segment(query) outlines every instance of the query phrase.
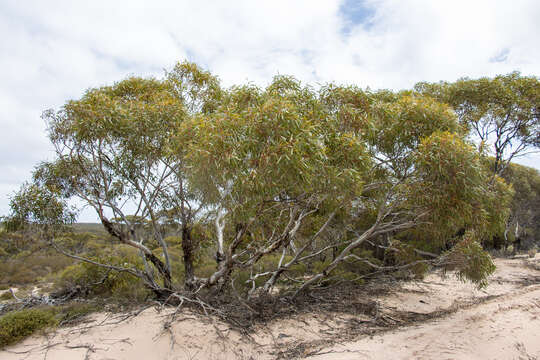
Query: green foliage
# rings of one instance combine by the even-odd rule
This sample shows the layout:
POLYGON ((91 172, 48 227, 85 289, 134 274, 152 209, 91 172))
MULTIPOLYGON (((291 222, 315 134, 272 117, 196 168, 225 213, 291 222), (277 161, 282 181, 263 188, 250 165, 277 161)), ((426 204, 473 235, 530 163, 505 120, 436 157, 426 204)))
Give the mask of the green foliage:
POLYGON ((495 266, 489 254, 484 251, 476 236, 473 232, 467 232, 459 243, 454 246, 452 250, 445 254, 447 267, 449 269, 456 270, 456 274, 460 280, 464 281, 469 280, 476 284, 478 288, 482 288, 488 285, 487 277, 495 271, 495 266))
MULTIPOLYGON (((320 102, 328 109, 327 111, 334 116, 338 124, 347 130, 352 131, 362 136, 366 136, 372 126, 368 119, 371 107, 375 99, 372 94, 355 86, 341 86, 334 84, 329 84, 320 88, 320 102)), ((379 100, 382 97, 377 94, 379 100)))
MULTIPOLYGON (((105 268, 86 262, 81 262, 67 267, 57 275, 54 286, 59 289, 79 287, 85 291, 87 296, 91 297, 96 296, 111 298, 115 301, 124 303, 129 302, 141 302, 150 294, 141 280, 128 273, 122 272, 111 271, 105 268)), ((102 256, 94 260, 102 263, 114 265, 120 265, 130 261, 130 256, 126 253, 115 256, 102 256)))
POLYGON ((1 294, 3 295, 0 295, 0 300, 12 300, 13 298, 12 294, 8 291, 1 294))
POLYGON ((374 127, 370 133, 369 140, 372 146, 394 162, 395 166, 399 164, 405 171, 409 166, 408 161, 412 161, 411 152, 419 146, 422 140, 430 136, 435 132, 445 131, 453 133, 459 131, 455 116, 449 107, 430 98, 405 94, 398 97, 394 102, 376 102, 372 109, 372 115, 374 119, 374 127))
POLYGON ((81 100, 68 102, 61 111, 56 114, 49 112, 45 114, 51 127, 50 135, 54 141, 63 138, 69 139, 81 145, 89 144, 97 140, 106 140, 109 145, 117 145, 114 155, 128 162, 128 156, 132 156, 133 162, 151 152, 161 153, 169 139, 163 131, 164 127, 174 126, 182 116, 184 109, 172 95, 166 83, 152 79, 129 78, 111 86, 88 90, 81 100))
POLYGON ((0 317, 0 349, 6 346, 17 342, 40 331, 50 328, 69 323, 73 323, 85 316, 100 309, 96 305, 83 303, 72 303, 56 307, 41 307, 10 312, 0 317))
POLYGON ((172 71, 166 73, 167 83, 172 90, 173 96, 183 104, 190 114, 199 113, 207 114, 213 112, 219 105, 219 101, 223 95, 222 90, 219 83, 219 79, 207 71, 203 70, 194 63, 184 62, 176 64, 172 71))
POLYGON ((36 308, 9 313, 0 317, 0 348, 1 348, 14 343, 40 330, 57 325, 58 321, 56 317, 56 311, 52 308, 36 308))
POLYGON ((529 149, 540 146, 540 114, 537 107, 540 102, 540 80, 536 77, 521 76, 517 71, 506 75, 501 75, 491 78, 470 79, 465 78, 452 83, 441 82, 437 84, 421 83, 417 84, 415 88, 419 91, 453 107, 463 125, 470 133, 472 137, 480 141, 480 148, 491 144, 495 160, 493 169, 499 176, 510 160, 529 149))
MULTIPOLYGON (((218 78, 190 62, 178 63, 162 80, 131 77, 112 85, 88 90, 80 99, 69 101, 60 110, 43 113, 58 157, 35 168, 32 184, 25 185, 12 200, 12 213, 7 222, 8 229, 25 228, 36 238, 59 245, 64 249, 102 263, 128 268, 132 272, 114 272, 83 262, 69 266, 58 275, 58 287, 80 286, 93 295, 140 299, 145 295, 142 284, 152 287, 158 284, 171 290, 184 279, 187 289, 228 283, 231 276, 245 292, 246 281, 256 273, 267 273, 258 277, 255 285, 262 285, 281 264, 283 272, 302 281, 313 275, 315 280, 355 279, 376 269, 393 267, 421 276, 428 268, 418 248, 438 253, 455 245, 446 256, 458 263, 459 276, 483 286, 492 264, 478 243, 506 233, 513 190, 489 169, 491 162, 466 139, 468 131, 494 127, 513 131, 513 136, 529 147, 538 125, 530 110, 538 103, 536 78, 523 78, 517 74, 475 81, 465 79, 452 84, 419 84, 416 92, 369 91, 353 86, 326 85, 318 89, 303 85, 292 76, 276 76, 265 89, 250 84, 222 89, 218 78), (77 233, 63 226, 72 223, 75 213, 68 205, 74 197, 95 209, 109 235, 77 233), (387 253, 378 259, 365 245, 384 237, 387 253), (506 114, 508 127, 498 122, 506 114)), ((0 255, 14 260, 30 257, 31 252, 14 237, 1 246, 0 255)), ((523 195, 531 177, 519 175, 514 188, 523 195)), ((504 143, 495 143, 497 164, 505 153, 504 143)), ((277 284, 284 287, 293 285, 282 277, 277 284)))
POLYGON ((524 249, 535 245, 540 245, 540 173, 535 169, 515 164, 511 164, 505 170, 502 175, 505 180, 512 185, 515 194, 511 203, 511 215, 507 224, 507 236, 520 241, 521 248, 524 249))
POLYGON ((129 78, 110 86, 88 90, 81 99, 69 101, 59 112, 48 111, 44 113, 49 129, 49 135, 52 142, 57 144, 61 143, 77 149, 77 156, 60 156, 57 161, 43 164, 35 171, 34 178, 48 187, 57 189, 65 196, 83 193, 95 195, 95 187, 107 187, 107 199, 117 199, 134 195, 136 182, 162 160, 166 159, 170 141, 171 130, 179 125, 184 115, 184 108, 173 95, 169 85, 165 82, 152 79, 129 78), (87 171, 100 171, 105 178, 94 178, 87 171), (95 164, 91 158, 101 158, 101 163, 95 164), (110 185, 101 183, 110 180, 110 185))
POLYGON ((98 294, 109 291, 109 285, 104 283, 107 281, 109 272, 104 268, 91 264, 85 262, 81 262, 67 267, 59 273, 58 278, 55 283, 55 287, 60 288, 70 288, 77 287, 90 288, 94 293, 98 294))
POLYGON ((76 212, 74 208, 70 207, 55 189, 44 187, 39 184, 24 184, 18 193, 13 196, 10 201, 10 206, 12 214, 4 219, 4 225, 8 231, 16 231, 28 224, 40 224, 38 230, 52 231, 62 229, 64 224, 70 224, 75 221, 76 212))
POLYGON ((200 187, 202 192, 211 200, 229 208, 241 205, 243 211, 252 211, 260 202, 277 196, 296 197, 304 192, 329 194, 338 189, 340 197, 358 193, 362 183, 359 170, 365 167, 367 162, 364 144, 354 134, 337 132, 325 109, 321 107, 314 93, 290 78, 276 77, 273 83, 264 91, 250 89, 257 101, 248 103, 241 107, 239 103, 229 104, 244 93, 245 88, 233 88, 227 101, 212 116, 198 117, 187 123, 179 142, 189 142, 192 150, 188 157, 192 172, 192 183, 200 187), (222 200, 230 199, 232 203, 222 204, 222 200), (226 198, 222 197, 224 190, 230 195, 226 198))
POLYGON ((411 192, 410 201, 411 206, 420 206, 428 211, 426 224, 418 227, 412 231, 414 237, 418 239, 427 239, 431 238, 443 242, 451 237, 461 229, 475 229, 479 235, 486 237, 500 233, 504 226, 508 214, 507 210, 512 194, 511 190, 500 178, 490 184, 490 174, 487 168, 483 166, 479 154, 473 150, 472 146, 463 141, 458 135, 445 132, 437 132, 424 139, 418 149, 415 161, 420 181, 412 184, 405 190, 411 192))

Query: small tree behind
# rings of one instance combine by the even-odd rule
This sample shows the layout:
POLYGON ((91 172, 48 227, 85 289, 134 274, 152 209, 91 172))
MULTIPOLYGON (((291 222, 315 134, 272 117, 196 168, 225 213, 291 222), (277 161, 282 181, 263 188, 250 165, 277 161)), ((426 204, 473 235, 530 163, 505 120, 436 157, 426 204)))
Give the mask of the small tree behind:
POLYGON ((494 173, 500 175, 513 159, 540 148, 540 82, 538 78, 522 76, 515 72, 505 75, 501 75, 491 78, 470 79, 465 78, 452 83, 443 82, 439 83, 420 83, 416 85, 415 89, 453 107, 457 114, 461 123, 469 131, 473 138, 478 139, 480 147, 489 146, 493 152, 495 159, 493 166, 494 173))

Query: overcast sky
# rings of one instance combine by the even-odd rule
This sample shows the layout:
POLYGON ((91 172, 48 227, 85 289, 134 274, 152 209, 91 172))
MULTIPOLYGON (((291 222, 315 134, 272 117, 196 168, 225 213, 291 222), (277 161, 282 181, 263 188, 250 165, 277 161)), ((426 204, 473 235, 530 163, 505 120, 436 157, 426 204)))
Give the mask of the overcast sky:
MULTIPOLYGON (((455 80, 460 77, 492 76, 517 70, 526 75, 540 76, 540 0, 465 0, 399 0, 333 1, 299 0, 191 1, 187 0, 151 1, 0 0, 0 215, 7 214, 9 198, 30 175, 32 168, 39 162, 53 157, 40 115, 44 109, 58 108, 68 99, 79 98, 87 88, 110 84, 129 75, 160 76, 176 62, 186 59, 196 62, 220 77, 225 86, 248 81, 264 85, 276 74, 289 74, 314 85, 331 81, 356 84, 362 87, 399 89, 410 88, 418 81, 455 80)), ((520 161, 540 169, 540 156, 531 156, 520 161)), ((89 214, 81 220, 93 220, 89 214)))

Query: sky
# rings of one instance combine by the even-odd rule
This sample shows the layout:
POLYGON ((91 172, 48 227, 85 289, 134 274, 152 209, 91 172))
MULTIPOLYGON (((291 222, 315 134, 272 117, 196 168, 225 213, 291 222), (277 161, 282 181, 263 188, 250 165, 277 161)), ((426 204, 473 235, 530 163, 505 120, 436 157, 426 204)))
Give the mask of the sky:
MULTIPOLYGON (((178 61, 187 60, 195 62, 219 77, 225 86, 249 82, 265 86, 276 74, 293 75, 303 81, 315 85, 333 82, 377 89, 384 88, 396 90, 410 88, 419 81, 452 81, 465 76, 475 78, 519 71, 524 75, 540 76, 540 0, 455 0, 451 1, 435 0, 323 0, 222 1, 200 0, 142 1, 0 0, 0 216, 8 213, 10 196, 30 177, 33 167, 41 161, 53 159, 53 154, 40 113, 47 109, 59 109, 67 100, 80 98, 86 89, 111 84, 131 75, 160 77, 178 61)), ((521 163, 540 169, 540 154, 519 159, 521 163)), ((92 215, 84 212, 81 221, 92 221, 92 215)))

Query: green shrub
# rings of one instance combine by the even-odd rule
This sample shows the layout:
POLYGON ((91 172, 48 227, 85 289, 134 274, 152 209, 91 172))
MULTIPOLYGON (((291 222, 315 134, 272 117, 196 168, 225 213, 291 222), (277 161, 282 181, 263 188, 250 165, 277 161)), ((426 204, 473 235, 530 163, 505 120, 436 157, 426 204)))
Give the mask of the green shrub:
POLYGON ((110 271, 102 267, 84 262, 69 266, 60 273, 55 281, 55 288, 61 289, 79 287, 83 289, 88 296, 98 296, 113 298, 119 302, 136 302, 143 301, 149 294, 142 281, 128 273, 122 272, 110 271))
POLYGON ((98 310, 98 305, 82 303, 73 303, 58 307, 45 307, 21 310, 8 313, 0 318, 0 349, 6 346, 17 342, 41 330, 76 321, 89 314, 98 310))
POLYGON ((147 299, 150 294, 150 292, 141 280, 129 274, 125 273, 112 272, 109 277, 110 291, 110 295, 117 303, 134 303, 141 302, 147 299))
MULTIPOLYGON (((55 289, 64 289, 68 288, 79 287, 84 290, 85 295, 90 296, 99 296, 112 299, 119 303, 132 302, 139 302, 145 300, 149 293, 142 280, 126 272, 111 271, 105 268, 85 262, 80 262, 69 266, 57 273, 53 280, 55 289)), ((140 270, 143 269, 142 261, 137 250, 123 244, 119 244, 108 250, 108 253, 101 253, 94 257, 89 257, 100 263, 129 268, 134 267, 140 270)))
POLYGON ((0 300, 9 300, 13 299, 13 298, 12 294, 8 291, 6 292, 5 292, 1 295, 0 296, 0 300))
POLYGON ((55 326, 58 322, 55 316, 56 312, 55 308, 36 308, 9 313, 1 317, 0 318, 0 348, 16 342, 45 328, 55 326))
POLYGON ((506 249, 506 253, 508 254, 512 254, 514 253, 514 249, 515 250, 513 245, 509 245, 506 249))
POLYGON ((100 294, 109 290, 108 284, 104 284, 108 275, 108 270, 104 268, 91 264, 85 262, 81 262, 67 267, 63 270, 60 273, 55 281, 55 288, 66 288, 79 287, 90 290, 96 294, 100 294))

